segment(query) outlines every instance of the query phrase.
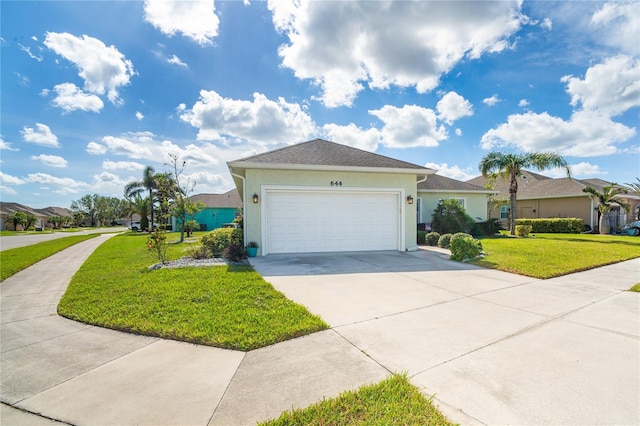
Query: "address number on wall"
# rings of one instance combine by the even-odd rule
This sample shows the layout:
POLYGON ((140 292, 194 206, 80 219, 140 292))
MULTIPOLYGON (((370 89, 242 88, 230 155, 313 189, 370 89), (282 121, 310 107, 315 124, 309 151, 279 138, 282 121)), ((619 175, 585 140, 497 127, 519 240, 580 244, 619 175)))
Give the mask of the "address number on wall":
POLYGON ((331 181, 330 184, 332 187, 335 186, 342 186, 342 182, 340 181, 331 181))

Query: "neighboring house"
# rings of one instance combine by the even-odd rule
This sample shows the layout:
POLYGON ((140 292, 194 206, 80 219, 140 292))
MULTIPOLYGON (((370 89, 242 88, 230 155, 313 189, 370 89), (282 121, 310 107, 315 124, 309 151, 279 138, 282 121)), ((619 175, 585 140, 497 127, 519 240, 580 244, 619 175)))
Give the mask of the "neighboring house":
POLYGON ((276 253, 393 250, 405 251, 416 250, 416 207, 413 200, 418 198, 417 183, 433 174, 434 170, 406 162, 320 139, 317 139, 227 163, 244 205, 244 223, 245 241, 257 241, 261 255, 276 253))
MULTIPOLYGON (((200 229, 210 231, 222 227, 226 224, 232 223, 237 216, 241 214, 242 210, 242 201, 237 189, 234 189, 222 194, 197 194, 188 198, 194 202, 202 202, 206 207, 201 211, 196 213, 193 218, 189 217, 187 220, 193 219, 200 224, 200 229)), ((180 231, 175 216, 172 220, 172 229, 175 231, 180 231)))
MULTIPOLYGON (((525 170, 519 178, 516 218, 579 218, 593 230, 598 225, 598 203, 588 194, 582 190, 589 186, 599 191, 611 183, 600 179, 592 179, 580 180, 572 178, 552 178, 525 170)), ((495 183, 496 197, 499 202, 489 206, 489 217, 502 219, 504 227, 509 219, 509 184, 508 179, 498 178, 495 183)), ((618 197, 632 206, 631 214, 627 214, 616 205, 612 211, 613 226, 621 227, 633 218, 635 212, 640 212, 640 199, 639 195, 625 194, 618 197)), ((480 176, 466 182, 483 187, 488 182, 486 178, 480 176)))
POLYGON ((497 192, 486 188, 435 174, 431 174, 425 181, 418 183, 417 188, 418 197, 417 202, 417 213, 418 223, 424 223, 429 225, 432 221, 432 214, 437 207, 440 200, 454 199, 466 210, 467 214, 477 221, 485 221, 487 218, 487 203, 490 196, 497 192))
POLYGON ((12 224, 6 223, 7 217, 17 210, 34 216, 38 219, 34 225, 37 228, 52 227, 48 222, 48 219, 53 216, 71 216, 71 212, 67 209, 58 207, 50 207, 39 209, 32 208, 18 203, 10 202, 0 202, 0 230, 14 230, 12 224))

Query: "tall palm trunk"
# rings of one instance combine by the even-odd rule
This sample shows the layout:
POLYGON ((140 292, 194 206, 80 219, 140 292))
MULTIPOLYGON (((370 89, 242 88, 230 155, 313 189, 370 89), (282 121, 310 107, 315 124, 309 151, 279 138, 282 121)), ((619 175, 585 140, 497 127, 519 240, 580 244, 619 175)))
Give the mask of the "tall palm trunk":
POLYGON ((509 222, 510 234, 515 236, 515 229, 517 200, 518 184, 517 178, 517 174, 512 173, 510 177, 510 186, 509 190, 510 196, 510 203, 509 222))

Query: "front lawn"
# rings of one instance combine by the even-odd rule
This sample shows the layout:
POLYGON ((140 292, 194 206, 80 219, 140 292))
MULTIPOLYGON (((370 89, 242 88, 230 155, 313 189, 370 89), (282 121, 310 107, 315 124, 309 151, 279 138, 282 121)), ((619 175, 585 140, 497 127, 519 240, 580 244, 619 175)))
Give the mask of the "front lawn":
POLYGON ((26 246, 0 251, 0 282, 20 271, 60 251, 78 243, 98 236, 100 234, 87 234, 60 238, 26 246))
POLYGON ((481 239, 483 249, 487 256, 471 262, 478 265, 542 279, 550 278, 640 257, 640 237, 585 234, 537 234, 533 237, 523 238, 500 237, 481 239))
POLYGON ((285 412, 277 419, 261 423, 264 426, 324 425, 444 425, 448 426, 452 425, 417 388, 410 383, 406 375, 395 375, 377 384, 364 386, 356 391, 347 391, 335 398, 327 399, 306 408, 285 412))
MULTIPOLYGON (((127 233, 112 238, 100 246, 89 258, 73 278, 58 307, 58 314, 78 321, 124 331, 237 350, 250 350, 329 328, 320 318, 309 313, 303 306, 296 304, 277 291, 249 266, 193 267, 150 271, 146 268, 155 262, 146 252, 146 234, 127 233)), ((187 244, 171 244, 168 254, 171 259, 181 257, 187 244)), ((169 239, 179 238, 177 234, 170 234, 169 239)))

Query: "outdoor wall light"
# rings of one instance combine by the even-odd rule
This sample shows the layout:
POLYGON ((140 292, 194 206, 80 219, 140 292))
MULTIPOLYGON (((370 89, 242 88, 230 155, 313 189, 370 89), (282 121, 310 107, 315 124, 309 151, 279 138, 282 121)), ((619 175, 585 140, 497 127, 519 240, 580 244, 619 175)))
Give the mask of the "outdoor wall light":
POLYGON ((413 198, 410 194, 406 199, 408 204, 411 204, 409 205, 413 204, 414 199, 413 198))
POLYGON ((254 192, 253 199, 253 203, 256 204, 259 202, 259 196, 255 193, 254 192))

